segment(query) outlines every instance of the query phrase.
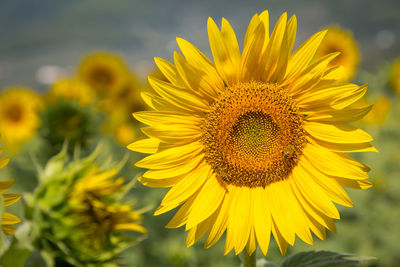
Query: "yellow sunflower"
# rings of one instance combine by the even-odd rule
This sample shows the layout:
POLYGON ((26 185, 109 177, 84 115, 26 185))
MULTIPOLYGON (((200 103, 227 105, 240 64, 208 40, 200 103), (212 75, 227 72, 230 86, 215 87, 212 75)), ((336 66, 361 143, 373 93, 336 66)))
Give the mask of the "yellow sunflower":
POLYGON ((78 77, 83 81, 89 84, 96 92, 99 97, 103 97, 108 96, 116 91, 119 91, 128 82, 129 76, 129 70, 125 63, 122 59, 115 55, 111 53, 105 52, 98 52, 89 55, 83 59, 79 67, 78 72, 78 77))
POLYGON ((55 82, 50 90, 47 94, 47 100, 53 103, 59 100, 72 100, 77 102, 81 106, 87 106, 91 104, 95 99, 95 94, 92 89, 89 85, 81 81, 74 79, 60 79, 55 82))
POLYGON ((31 139, 35 134, 40 124, 40 119, 38 115, 38 111, 43 108, 43 102, 40 96, 30 89, 23 87, 16 86, 5 88, 4 90, 0 95, 0 126, 1 138, 9 152, 13 153, 17 152, 21 144, 31 139))
POLYGON ((135 126, 129 123, 123 123, 118 126, 115 131, 115 138, 118 144, 125 146, 128 144, 129 144, 134 141, 137 134, 136 133, 135 126))
POLYGON ((112 231, 118 231, 125 230, 146 233, 146 228, 137 223, 142 219, 141 215, 134 211, 132 204, 126 204, 118 203, 108 204, 105 200, 121 192, 125 179, 121 177, 114 180, 114 178, 118 171, 116 169, 104 172, 100 172, 98 166, 94 166, 87 174, 76 183, 70 197, 71 214, 77 217, 80 222, 78 227, 86 231, 83 241, 92 244, 95 249, 100 249, 103 244, 112 231))
POLYGON ((236 254, 245 249, 251 255, 258 245, 266 255, 272 233, 283 255, 286 251, 288 244, 293 245, 296 235, 309 244, 313 243, 312 232, 322 240, 326 237, 325 228, 335 232, 334 219, 339 219, 339 214, 334 202, 349 207, 354 206, 343 187, 358 188, 368 188, 372 184, 366 180, 369 168, 351 157, 345 152, 377 151, 369 142, 374 140, 369 134, 347 123, 361 118, 369 111, 370 106, 354 109, 347 107, 364 95, 368 87, 338 81, 340 72, 337 67, 328 65, 340 53, 334 53, 318 58, 313 58, 327 31, 322 31, 315 34, 293 52, 297 25, 296 16, 287 19, 287 14, 283 13, 270 35, 268 10, 259 15, 255 14, 248 27, 241 52, 234 32, 227 20, 222 18, 221 30, 210 17, 206 26, 214 63, 188 41, 176 38, 182 53, 174 52, 174 65, 160 58, 155 59, 156 64, 167 78, 167 82, 149 76, 149 82, 157 94, 142 93, 144 100, 153 110, 134 113, 134 118, 150 126, 141 129, 149 138, 137 141, 127 147, 134 151, 152 154, 137 162, 136 166, 148 169, 140 179, 143 184, 152 187, 171 187, 154 214, 158 215, 182 205, 166 227, 173 228, 185 225, 188 232, 186 245, 190 246, 207 233, 205 248, 212 246, 226 231, 225 254, 234 249, 236 254))
POLYGON ((391 87, 395 93, 399 96, 400 96, 400 58, 398 58, 395 60, 390 73, 390 83, 391 87))
MULTIPOLYGON (((376 98, 371 109, 371 111, 360 121, 366 124, 373 125, 377 125, 382 126, 386 121, 390 112, 391 108, 391 103, 389 98, 384 95, 380 95, 380 96, 376 98)), ((366 99, 365 102, 367 102, 366 99)))
MULTIPOLYGON (((11 235, 15 232, 16 228, 13 224, 15 224, 21 222, 21 219, 11 213, 4 211, 3 211, 1 216, 1 229, 3 233, 7 235, 11 235)), ((3 193, 6 191, 14 184, 14 180, 10 180, 6 181, 0 181, 0 198, 2 198, 3 204, 4 207, 8 206, 16 202, 21 198, 20 194, 7 193, 7 194, 3 193)), ((4 168, 8 163, 9 159, 4 157, 0 157, 0 169, 4 168)), ((4 151, 0 149, 0 154, 4 151)))
POLYGON ((346 81, 350 81, 354 76, 357 70, 359 63, 360 59, 360 55, 358 45, 351 31, 343 29, 338 26, 335 26, 327 28, 328 31, 325 37, 321 43, 316 53, 316 57, 320 57, 336 52, 340 52, 340 55, 339 55, 329 63, 329 66, 339 65, 343 67, 343 71, 342 76, 339 80, 346 81))

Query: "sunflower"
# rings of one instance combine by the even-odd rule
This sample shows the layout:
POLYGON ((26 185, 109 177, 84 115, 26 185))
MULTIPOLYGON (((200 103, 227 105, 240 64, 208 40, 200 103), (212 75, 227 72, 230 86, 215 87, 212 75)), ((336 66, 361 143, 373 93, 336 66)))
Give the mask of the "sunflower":
POLYGON ((391 108, 391 104, 390 100, 387 96, 383 95, 381 95, 376 98, 374 102, 371 111, 360 121, 362 122, 369 125, 375 125, 382 126, 386 121, 390 112, 391 108))
POLYGON ((342 186, 363 189, 371 186, 367 173, 369 168, 351 157, 345 152, 377 151, 369 142, 374 139, 367 133, 347 123, 360 119, 370 110, 370 106, 354 109, 347 107, 364 95, 368 86, 339 82, 340 68, 328 65, 340 53, 333 53, 318 58, 314 57, 327 31, 317 32, 292 53, 296 35, 297 21, 294 15, 288 21, 286 12, 279 19, 270 35, 268 10, 259 15, 255 14, 248 27, 241 53, 234 31, 227 20, 222 19, 221 31, 211 17, 207 23, 208 36, 214 63, 189 42, 177 37, 177 42, 183 54, 174 51, 174 65, 160 58, 155 59, 156 64, 167 78, 167 82, 149 76, 149 82, 157 94, 143 93, 144 100, 153 110, 134 113, 134 118, 150 126, 141 129, 149 138, 137 141, 127 147, 132 150, 143 153, 152 154, 137 162, 135 166, 148 169, 140 179, 143 184, 152 187, 171 187, 154 214, 158 215, 182 205, 166 227, 175 228, 185 225, 188 232, 186 245, 190 246, 207 233, 205 248, 212 246, 226 231, 225 254, 234 249, 236 254, 245 249, 251 255, 258 245, 266 255, 272 233, 283 255, 286 251, 288 244, 293 245, 296 235, 309 244, 313 243, 312 232, 321 239, 326 239, 326 229, 335 232, 334 219, 339 219, 339 213, 333 202, 350 207, 354 205, 342 186))
POLYGON ((115 138, 118 144, 124 146, 134 141, 137 134, 136 133, 135 126, 129 123, 123 123, 118 126, 115 131, 115 138))
POLYGON ((357 70, 359 63, 360 59, 360 55, 358 45, 351 31, 343 29, 338 26, 333 26, 326 29, 329 30, 321 43, 318 50, 317 49, 316 57, 320 57, 336 52, 340 52, 340 54, 328 64, 330 66, 338 65, 343 67, 341 80, 345 82, 351 80, 354 76, 357 70))
POLYGON ((59 101, 47 106, 45 111, 42 114, 42 125, 38 133, 49 147, 42 152, 50 153, 52 155, 56 154, 67 140, 70 145, 70 151, 77 145, 84 149, 88 149, 93 143, 97 135, 97 131, 103 118, 103 114, 95 110, 90 106, 83 107, 74 101, 59 101))
POLYGON ((43 108, 43 102, 40 96, 30 89, 18 86, 13 87, 7 87, 0 95, 0 126, 1 138, 9 152, 13 153, 17 152, 21 144, 31 139, 35 134, 41 122, 37 112, 43 108))
POLYGON ((395 60, 390 72, 390 83, 391 87, 396 94, 400 96, 400 58, 398 58, 395 60))
POLYGON ((128 82, 129 76, 129 72, 128 68, 123 60, 116 55, 106 52, 98 52, 89 55, 82 60, 78 70, 78 77, 83 81, 89 84, 96 92, 99 97, 105 97, 118 91, 128 82))
MULTIPOLYGON (((3 211, 2 213, 1 222, 1 229, 3 233, 7 235, 11 235, 15 232, 16 228, 13 224, 15 224, 21 222, 21 219, 11 213, 3 211)), ((7 193, 7 194, 3 193, 6 191, 14 184, 14 180, 10 180, 6 181, 0 181, 0 198, 2 198, 3 204, 4 207, 8 206, 16 202, 21 198, 20 194, 7 193)), ((9 159, 4 157, 0 157, 0 169, 4 168, 8 163, 9 159)), ((0 150, 0 154, 4 151, 0 150)))
POLYGON ((112 203, 107 203, 107 198, 111 198, 121 192, 125 179, 121 177, 116 179, 113 178, 119 171, 115 169, 104 172, 99 172, 99 167, 96 165, 88 171, 86 175, 79 180, 75 185, 69 198, 71 208, 70 211, 71 216, 75 216, 77 221, 79 221, 78 228, 85 233, 80 242, 86 242, 88 246, 99 250, 107 239, 111 232, 125 230, 146 233, 146 228, 136 223, 142 219, 141 215, 134 211, 132 204, 112 203))
POLYGON ((120 260, 121 252, 139 241, 143 237, 142 233, 146 233, 146 228, 139 223, 142 218, 140 213, 133 204, 123 201, 135 182, 125 183, 125 178, 116 176, 119 170, 110 161, 103 163, 100 168, 95 159, 102 153, 100 147, 86 157, 80 159, 79 152, 75 151, 73 161, 67 157, 67 149, 65 145, 60 153, 50 158, 38 174, 38 185, 33 194, 26 194, 26 217, 29 223, 31 247, 32 245, 50 260, 61 266, 116 266, 115 262, 120 260), (126 231, 137 233, 127 236, 126 231))
POLYGON ((55 82, 50 90, 47 94, 47 98, 49 102, 54 103, 60 100, 70 100, 75 101, 81 106, 88 106, 93 102, 95 98, 95 94, 89 85, 83 82, 75 79, 60 79, 55 82))

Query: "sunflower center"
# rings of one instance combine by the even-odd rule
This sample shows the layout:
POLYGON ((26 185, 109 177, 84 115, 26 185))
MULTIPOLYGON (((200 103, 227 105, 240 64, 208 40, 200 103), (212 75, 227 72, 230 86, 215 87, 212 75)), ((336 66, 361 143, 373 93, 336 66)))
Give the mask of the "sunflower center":
POLYGON ((18 123, 16 122, 18 122, 22 119, 23 115, 23 111, 20 105, 16 104, 12 104, 7 107, 5 111, 5 117, 9 119, 10 121, 18 123))
POLYGON ((211 110, 207 115, 202 130, 203 130, 202 141, 205 146, 205 157, 221 182, 238 186, 257 187, 264 187, 270 184, 287 178, 298 161, 306 142, 305 133, 302 126, 303 119, 298 109, 293 103, 292 99, 283 88, 271 83, 247 82, 249 83, 239 83, 226 89, 214 104, 211 110))
POLYGON ((113 76, 109 69, 101 67, 98 67, 93 70, 90 76, 91 76, 91 79, 96 85, 101 86, 109 86, 113 81, 113 76))

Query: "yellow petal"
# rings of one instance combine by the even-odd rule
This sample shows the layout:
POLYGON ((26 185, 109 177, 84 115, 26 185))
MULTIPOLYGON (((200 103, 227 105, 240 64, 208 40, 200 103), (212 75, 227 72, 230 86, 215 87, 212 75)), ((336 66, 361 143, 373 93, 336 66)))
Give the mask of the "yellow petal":
POLYGON ((301 160, 297 166, 293 169, 292 176, 294 183, 308 201, 317 209, 324 214, 332 218, 339 219, 340 217, 338 210, 327 195, 315 181, 311 178, 309 173, 305 171, 305 169, 301 160))
POLYGON ((347 125, 336 125, 326 124, 314 122, 304 122, 304 128, 308 133, 314 137, 323 141, 337 143, 342 143, 346 144, 355 143, 364 143, 369 142, 373 140, 372 136, 360 129, 353 126, 347 125))
POLYGON ((176 123, 192 125, 198 125, 198 126, 202 125, 202 120, 198 117, 192 116, 185 114, 180 114, 176 112, 151 111, 143 111, 139 112, 133 113, 133 116, 139 121, 143 123, 147 124, 151 126, 161 124, 167 125, 172 123, 176 123))
POLYGON ((318 107, 330 106, 336 109, 341 109, 351 104, 356 101, 365 94, 366 86, 360 86, 353 84, 332 84, 322 88, 317 88, 311 92, 302 96, 296 98, 296 101, 301 108, 305 109, 307 108, 312 110, 318 107))
POLYGON ((298 74, 302 72, 312 59, 327 31, 325 30, 313 35, 297 49, 289 59, 286 74, 284 78, 285 80, 294 79, 298 74))
POLYGON ((167 82, 149 76, 148 79, 149 83, 156 92, 166 100, 172 104, 176 106, 190 111, 199 112, 203 111, 206 112, 209 110, 209 105, 196 96, 192 94, 188 91, 186 91, 167 82))
POLYGON ((150 179, 162 179, 175 177, 180 176, 186 174, 190 172, 198 166, 200 162, 202 162, 204 158, 204 155, 200 154, 199 156, 195 157, 184 165, 180 165, 172 168, 168 168, 159 170, 149 170, 144 173, 143 176, 150 179))
POLYGON ((257 241, 263 254, 265 255, 267 254, 270 241, 271 229, 271 216, 270 211, 267 204, 265 194, 267 194, 266 190, 260 187, 256 187, 252 193, 254 196, 254 224, 257 241))
POLYGON ((15 224, 21 222, 22 220, 18 217, 11 213, 7 212, 3 212, 1 222, 2 226, 3 225, 15 224))
MULTIPOLYGON (((309 174, 313 179, 315 181, 331 200, 341 205, 349 207, 353 207, 354 205, 350 198, 343 188, 339 185, 335 179, 324 175, 318 170, 307 160, 302 161, 304 167, 309 174)), ((308 179, 307 177, 303 179, 308 179)))
POLYGON ((315 168, 328 175, 338 177, 352 179, 367 179, 368 175, 365 170, 365 165, 361 164, 353 159, 350 159, 337 153, 324 149, 314 146, 310 144, 303 149, 303 154, 308 160, 315 168))
POLYGON ((118 223, 120 224, 116 224, 114 228, 116 230, 122 230, 133 231, 143 233, 147 233, 147 229, 141 225, 134 223, 118 223))
POLYGON ((361 108, 350 108, 339 110, 332 110, 324 112, 307 113, 307 120, 309 121, 313 121, 327 123, 344 123, 356 121, 362 119, 371 109, 373 105, 369 105, 361 108))
POLYGON ((16 202, 21 198, 21 195, 19 194, 3 194, 4 202, 3 206, 7 206, 11 205, 16 202))
POLYGON ((191 246, 196 242, 208 231, 212 223, 213 215, 206 220, 202 222, 196 226, 190 229, 186 241, 186 247, 190 247, 191 246))
POLYGON ((215 244, 221 237, 222 235, 225 231, 227 227, 227 220, 228 216, 227 211, 228 213, 230 201, 227 200, 229 192, 228 194, 225 194, 224 198, 221 202, 220 206, 215 212, 216 217, 212 220, 212 225, 210 228, 205 245, 205 248, 208 248, 215 244))
POLYGON ((237 51, 238 47, 235 34, 227 21, 223 19, 223 25, 225 25, 225 36, 220 32, 218 28, 213 19, 209 18, 207 24, 207 28, 209 39, 211 51, 215 62, 216 68, 228 85, 234 84, 237 80, 237 76, 239 64, 238 63, 240 56, 240 51, 237 51), (233 50, 228 49, 226 45, 233 48, 233 50), (234 42, 233 44, 229 44, 228 42, 234 42))
POLYGON ((186 223, 192 207, 192 205, 197 196, 196 195, 192 195, 179 209, 174 216, 166 226, 166 228, 177 228, 182 226, 186 223))
POLYGON ((13 235, 17 229, 18 228, 12 225, 1 225, 1 228, 4 234, 7 235, 13 235))
POLYGON ((204 71, 209 78, 209 80, 215 88, 223 89, 224 87, 223 81, 216 70, 214 65, 202 52, 189 42, 180 38, 176 38, 178 45, 186 59, 188 63, 200 70, 204 71))
POLYGON ((135 166, 142 168, 153 169, 164 169, 187 163, 189 160, 201 153, 203 146, 200 142, 196 142, 185 145, 168 149, 154 154, 146 157, 143 159, 135 163, 135 166))
POLYGON ((210 101, 218 97, 218 91, 224 89, 215 86, 215 82, 211 80, 203 70, 196 68, 188 63, 182 55, 175 51, 174 54, 174 62, 178 72, 181 78, 189 89, 194 93, 202 95, 204 100, 210 101))
POLYGON ((293 245, 295 240, 295 231, 293 223, 293 219, 290 210, 288 210, 289 205, 288 199, 280 197, 280 196, 288 194, 285 192, 283 182, 277 182, 267 186, 265 189, 266 191, 266 202, 269 206, 271 211, 271 216, 283 237, 289 244, 293 245))
MULTIPOLYGON (((214 212, 219 206, 225 195, 226 191, 221 185, 217 179, 215 175, 210 175, 200 190, 192 206, 192 210, 191 211, 186 225, 186 229, 191 229, 194 225, 198 224, 206 219, 214 213, 214 212)), ((210 168, 210 173, 212 172, 210 168)))
POLYGON ((3 157, 1 157, 0 160, 0 169, 4 168, 9 162, 9 158, 3 157))
POLYGON ((160 140, 161 142, 168 143, 176 145, 182 145, 196 141, 200 138, 202 134, 201 129, 195 126, 190 126, 186 124, 171 124, 169 125, 159 125, 148 127, 141 128, 141 131, 147 136, 156 140, 160 140))
POLYGON ((322 225, 323 227, 327 228, 332 231, 336 230, 335 229, 335 226, 333 220, 318 209, 312 204, 312 200, 306 196, 307 193, 302 191, 297 185, 295 180, 293 179, 289 179, 292 189, 294 193, 302 208, 305 210, 308 215, 308 217, 317 229, 313 229, 316 231, 322 236, 324 232, 323 231, 319 231, 318 224, 322 225))
POLYGON ((181 87, 183 87, 185 85, 178 72, 175 66, 171 63, 166 60, 157 57, 155 58, 154 59, 156 64, 160 70, 169 81, 176 86, 181 87))
POLYGON ((262 62, 264 58, 259 56, 261 55, 265 40, 265 31, 264 24, 259 22, 261 21, 257 17, 258 21, 258 26, 254 30, 254 32, 249 33, 249 28, 245 36, 249 38, 245 43, 242 55, 241 64, 241 77, 242 81, 258 80, 260 78, 265 66, 262 62))
POLYGON ((335 143, 323 141, 312 137, 308 137, 307 140, 312 144, 337 152, 378 152, 375 147, 368 143, 348 143, 350 144, 342 143, 335 143))
POLYGON ((287 242, 278 229, 276 222, 273 220, 272 228, 272 232, 276 242, 278 244, 280 251, 283 256, 286 254, 288 244, 287 242))
POLYGON ((136 141, 132 143, 127 146, 128 149, 134 151, 147 154, 152 154, 157 152, 160 142, 159 140, 151 138, 147 138, 149 139, 144 139, 136 141))
POLYGON ((158 215, 166 212, 176 207, 181 204, 187 199, 195 193, 204 183, 211 173, 211 169, 208 164, 202 162, 196 170, 189 173, 185 176, 175 185, 171 188, 165 196, 161 203, 160 207, 155 211, 154 215, 158 215))
POLYGON ((13 185, 15 181, 13 180, 9 180, 5 181, 0 181, 0 194, 4 193, 7 190, 13 185))
MULTIPOLYGON (((273 76, 279 64, 278 60, 282 60, 281 65, 284 60, 286 65, 289 52, 288 50, 287 43, 284 39, 286 32, 287 18, 287 14, 285 11, 278 20, 269 40, 268 44, 263 56, 265 59, 265 73, 263 77, 267 81, 276 80, 277 75, 273 76)), ((260 63, 264 66, 263 62, 260 63)))

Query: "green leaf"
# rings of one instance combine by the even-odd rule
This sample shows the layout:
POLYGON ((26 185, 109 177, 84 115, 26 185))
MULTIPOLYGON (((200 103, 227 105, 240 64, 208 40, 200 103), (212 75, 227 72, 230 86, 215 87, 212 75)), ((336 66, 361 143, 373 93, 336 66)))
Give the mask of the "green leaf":
POLYGON ((65 161, 66 163, 67 153, 67 144, 66 142, 63 146, 61 151, 56 155, 49 160, 44 169, 42 173, 39 174, 39 179, 41 183, 45 183, 54 176, 55 173, 61 172, 64 167, 65 161))
POLYGON ((24 264, 26 260, 30 255, 32 251, 19 242, 14 238, 10 246, 5 253, 1 256, 0 261, 1 266, 6 267, 22 267, 24 264))
POLYGON ((282 262, 281 267, 336 267, 348 267, 357 266, 359 263, 375 259, 376 258, 370 257, 362 257, 350 254, 341 254, 336 252, 326 251, 304 251, 306 252, 301 252, 288 257, 282 262))

